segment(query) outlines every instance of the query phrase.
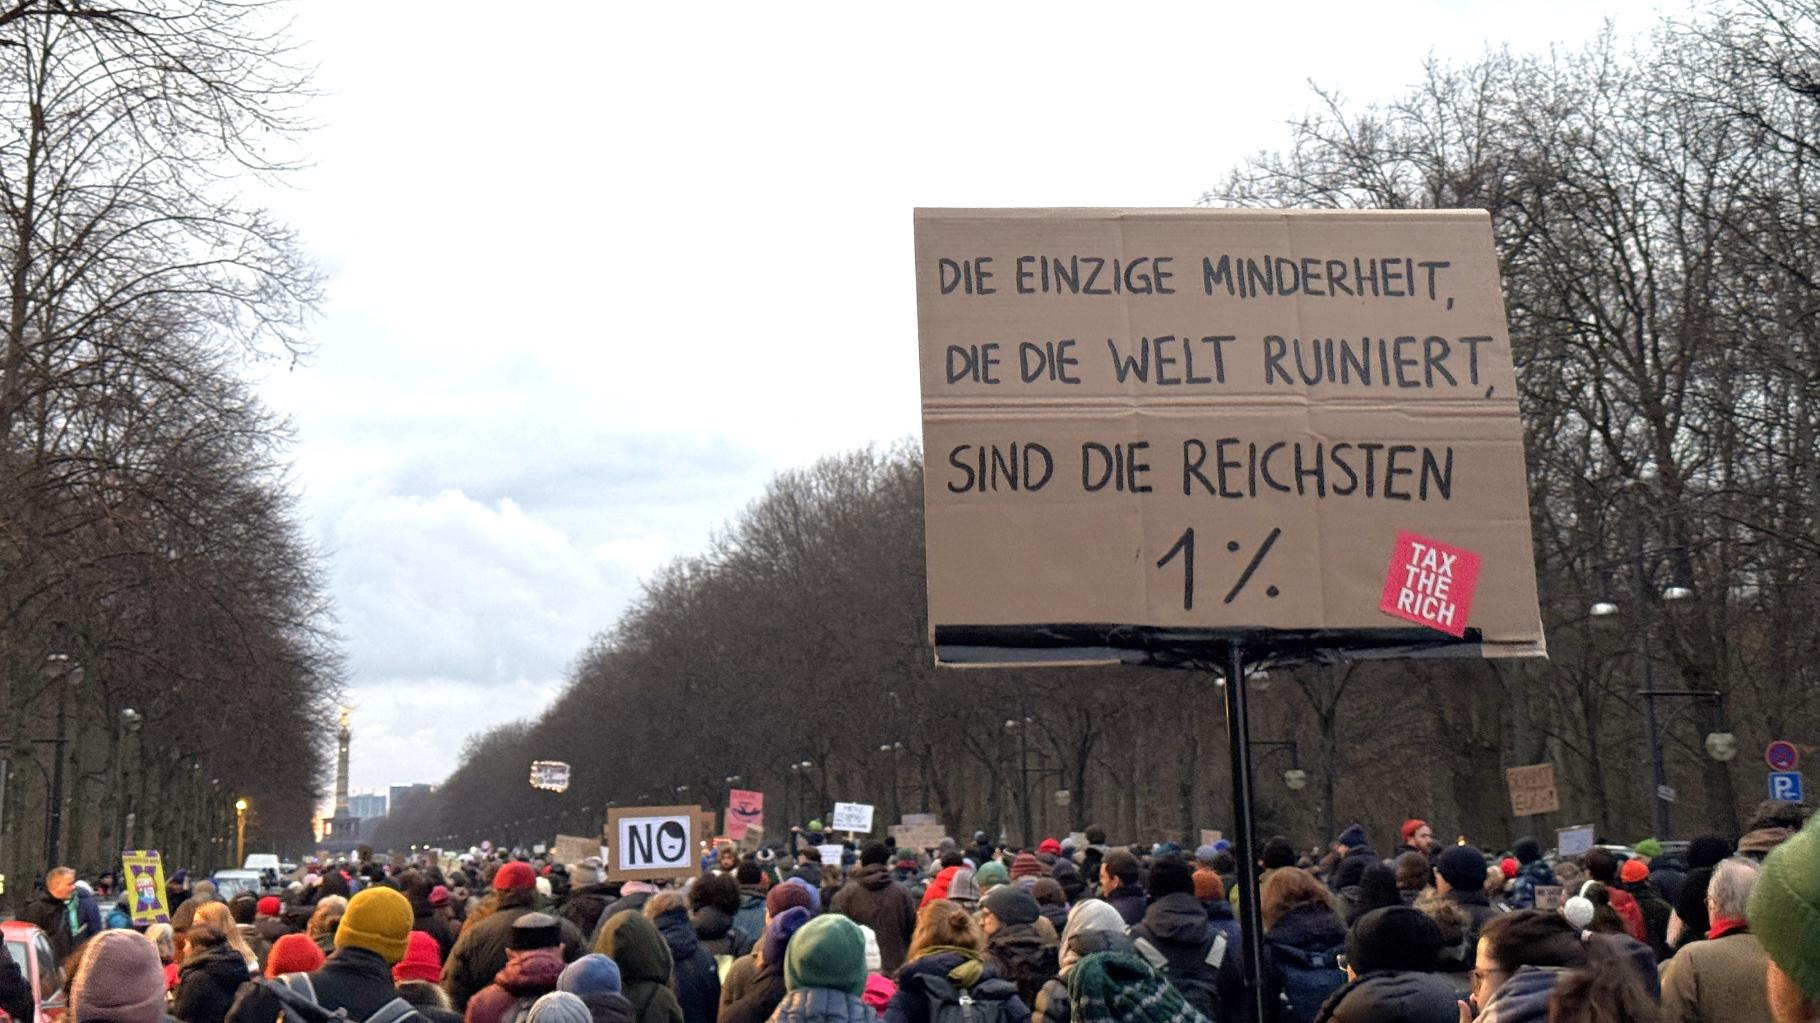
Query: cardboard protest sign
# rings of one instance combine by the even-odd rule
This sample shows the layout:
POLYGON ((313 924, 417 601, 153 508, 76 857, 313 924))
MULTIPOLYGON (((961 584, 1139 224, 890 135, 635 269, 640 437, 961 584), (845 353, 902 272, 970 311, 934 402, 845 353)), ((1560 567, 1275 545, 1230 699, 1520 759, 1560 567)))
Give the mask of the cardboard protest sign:
POLYGON ((1187 641, 1262 635, 1280 660, 1307 651, 1439 652, 1447 647, 1488 656, 1539 655, 1545 650, 1536 593, 1516 382, 1488 215, 1481 211, 921 210, 915 216, 930 628, 941 663, 1098 662, 1187 641), (1403 567, 1387 611, 1383 606, 1392 558, 1403 567))
POLYGON ((169 923, 170 917, 166 901, 166 888, 160 853, 155 850, 135 850, 122 853, 124 888, 131 893, 131 916, 134 926, 148 926, 154 923, 169 923))
POLYGON ((750 824, 745 827, 742 837, 737 840, 741 852, 755 852, 763 845, 764 828, 758 825, 750 824))
POLYGON ((558 761, 533 761, 530 768, 530 783, 534 788, 559 793, 567 791, 570 780, 570 764, 558 761))
POLYGON ((1541 910, 1559 911, 1563 898, 1564 886, 1556 885, 1537 885, 1535 889, 1535 903, 1534 908, 1541 910))
POLYGON ((1560 806, 1552 762, 1506 769, 1507 783, 1513 814, 1518 817, 1559 811, 1560 806))
POLYGON ((730 790, 728 797, 728 808, 725 814, 726 834, 736 841, 743 840, 748 827, 756 825, 762 826, 763 818, 764 796, 763 792, 744 790, 730 790))
POLYGON ((687 876, 698 871, 696 840, 700 833, 700 809, 692 806, 609 808, 607 825, 609 856, 607 862, 609 880, 657 880, 687 876))
POLYGON ((817 847, 821 858, 821 863, 825 866, 841 867, 844 855, 844 846, 837 844, 826 844, 817 847))
POLYGON ((1204 846, 1213 845, 1221 840, 1223 836, 1221 830, 1209 829, 1200 829, 1200 844, 1204 846))
POLYGON ((579 864, 589 858, 598 855, 599 844, 596 838, 581 836, 569 836, 560 834, 556 836, 552 851, 553 861, 567 865, 579 864))
POLYGON ((892 826, 889 830, 898 847, 916 850, 928 850, 937 847, 946 835, 945 827, 939 823, 905 823, 892 826))
POLYGON ((938 825, 942 823, 939 815, 932 813, 908 813, 901 816, 900 823, 907 825, 938 825))
POLYGON ((1557 829, 1557 855, 1562 858, 1582 855, 1592 849, 1595 843, 1595 829, 1593 825, 1581 825, 1569 828, 1557 829))
POLYGON ((873 805, 865 804, 836 802, 832 817, 832 830, 865 833, 872 831, 874 809, 873 805))

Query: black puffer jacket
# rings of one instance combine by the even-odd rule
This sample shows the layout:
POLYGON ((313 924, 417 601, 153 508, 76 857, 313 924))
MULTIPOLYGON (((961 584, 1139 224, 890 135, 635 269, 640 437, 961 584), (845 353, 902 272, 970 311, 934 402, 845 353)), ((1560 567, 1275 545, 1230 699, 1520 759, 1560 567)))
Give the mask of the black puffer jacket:
POLYGON ((702 949, 686 911, 677 907, 663 913, 652 920, 668 947, 673 961, 672 986, 686 1023, 716 1023, 720 986, 717 968, 712 956, 702 949))
MULTIPOLYGON (((336 951, 310 978, 319 1004, 327 1010, 345 1009, 350 1020, 365 1020, 398 995, 391 973, 391 968, 379 954, 363 948, 349 947, 336 951)), ((278 1018, 283 1008, 277 997, 255 983, 242 989, 227 1017, 227 1023, 271 1023, 278 1018)))
POLYGON ((735 958, 742 956, 751 950, 753 944, 744 934, 733 927, 733 918, 718 907, 704 906, 690 914, 691 923, 700 946, 711 958, 725 955, 735 958))
POLYGON ((1375 971, 1362 975, 1335 991, 1321 1007, 1314 1023, 1457 1023, 1458 1013, 1455 990, 1447 981, 1433 973, 1375 971))
POLYGON ((180 968, 180 978, 172 1006, 172 1014, 183 1023, 223 1023, 233 1005, 239 988, 253 976, 246 961, 236 949, 224 943, 206 949, 188 959, 180 968))
POLYGON ((1243 978, 1239 949, 1220 947, 1219 967, 1210 963, 1221 935, 1211 922, 1205 906, 1190 893, 1176 892, 1159 898, 1148 907, 1143 920, 1131 929, 1132 938, 1141 940, 1162 956, 1164 963, 1152 962, 1183 995, 1190 1005, 1210 1019, 1221 1019, 1222 971, 1229 968, 1233 971, 1232 982, 1242 986, 1243 978))

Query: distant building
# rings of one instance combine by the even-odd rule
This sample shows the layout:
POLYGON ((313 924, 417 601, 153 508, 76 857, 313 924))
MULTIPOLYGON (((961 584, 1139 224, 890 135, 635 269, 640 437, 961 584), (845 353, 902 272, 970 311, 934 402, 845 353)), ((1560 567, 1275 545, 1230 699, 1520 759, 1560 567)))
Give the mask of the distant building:
POLYGON ((394 784, 390 787, 389 796, 389 813, 397 813, 402 811, 408 802, 420 796, 426 796, 435 792, 435 786, 427 783, 416 783, 414 784, 394 784))
POLYGON ((387 816, 388 796, 382 793, 363 794, 350 794, 348 801, 349 816, 359 820, 364 820, 387 816))

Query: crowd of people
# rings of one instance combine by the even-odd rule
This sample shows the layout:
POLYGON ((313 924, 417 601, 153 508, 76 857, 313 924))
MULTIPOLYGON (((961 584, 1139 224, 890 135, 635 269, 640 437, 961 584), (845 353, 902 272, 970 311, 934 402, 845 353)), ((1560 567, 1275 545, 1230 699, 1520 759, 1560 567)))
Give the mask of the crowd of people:
MULTIPOLYGON (((423 855, 398 863, 307 863, 268 894, 222 898, 211 883, 172 875, 170 922, 135 928, 107 878, 86 882, 54 868, 21 916, 42 927, 63 963, 72 1023, 780 1023, 1390 1023, 1579 1023, 1820 1022, 1820 825, 1796 804, 1765 803, 1739 843, 1708 835, 1669 849, 1654 839, 1558 859, 1527 838, 1503 852, 1438 842, 1426 821, 1406 821, 1389 856, 1375 852, 1363 827, 1351 824, 1323 850, 1300 851, 1280 836, 1258 849, 1263 1021, 1247 978, 1238 866, 1227 844, 1113 846, 1094 828, 1079 848, 1052 838, 1026 849, 993 845, 984 833, 919 851, 877 841, 841 844, 812 821, 779 849, 707 848, 698 874, 661 883, 608 881, 597 857, 566 865, 547 857, 477 849, 439 863, 423 855), (842 863, 821 861, 838 844, 842 863)), ((0 956, 0 1006, 17 1021, 32 1020, 32 995, 9 957, 0 956)))

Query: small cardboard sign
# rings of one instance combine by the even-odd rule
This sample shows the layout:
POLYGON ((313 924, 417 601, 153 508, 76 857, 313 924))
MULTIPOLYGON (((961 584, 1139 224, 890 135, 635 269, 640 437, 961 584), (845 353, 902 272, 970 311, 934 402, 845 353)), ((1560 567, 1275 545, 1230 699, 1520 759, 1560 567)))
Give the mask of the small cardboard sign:
POLYGON ((1557 855, 1562 858, 1582 855, 1592 849, 1595 843, 1595 826, 1588 824, 1567 828, 1557 829, 1557 855))
POLYGON ((1191 637, 1241 631, 1305 656, 1363 649, 1535 656, 1543 653, 1517 383, 1490 218, 1484 210, 918 209, 913 216, 923 429, 928 622, 938 664, 1110 663, 1191 637), (1424 567, 1401 615, 1380 610, 1386 558, 1401 531, 1473 551, 1485 575, 1468 608, 1458 561, 1441 597, 1439 564, 1424 567))
POLYGON ((1559 811, 1560 806, 1552 762, 1506 769, 1507 785, 1513 815, 1520 817, 1559 811))
POLYGON ((1560 909, 1563 899, 1564 887, 1559 885, 1537 885, 1535 889, 1535 909, 1555 911, 1560 909))
POLYGON ((1378 608, 1387 614, 1436 629, 1458 638, 1464 636, 1478 579, 1480 560, 1477 554, 1401 529, 1397 534, 1378 608))
POLYGON ((657 880, 685 877, 698 872, 696 841, 700 832, 701 810, 693 805, 636 808, 609 808, 607 825, 609 857, 608 862, 608 880, 657 880))
POLYGON ((743 840, 748 827, 760 826, 762 831, 764 800, 764 792, 738 789, 728 792, 728 808, 725 814, 726 835, 737 842, 743 840))
POLYGON ((750 824, 745 827, 743 835, 737 841, 739 847, 742 852, 755 852, 763 845, 764 827, 754 824, 750 824))
POLYGON ((570 785, 570 765, 564 761, 532 761, 530 769, 530 785, 537 789, 559 793, 565 792, 570 785))
POLYGON ((567 865, 578 864, 591 857, 598 855, 599 845, 597 839, 585 836, 572 836, 558 834, 551 849, 554 861, 567 865))
POLYGON ((123 886, 131 898, 131 915, 134 926, 148 926, 154 923, 168 923, 170 918, 166 900, 165 882, 160 853, 156 850, 123 851, 123 886))
POLYGON ((923 851, 931 850, 938 846, 946 835, 946 828, 939 823, 906 823, 892 826, 889 830, 899 847, 923 851))
POLYGON ((832 866, 838 868, 842 866, 844 847, 838 844, 826 844, 817 847, 823 866, 832 866))
POLYGON ((942 822, 939 814, 929 813, 909 813, 901 815, 900 822, 906 825, 940 825, 942 822))
POLYGON ((1222 831, 1214 829, 1200 829, 1200 845, 1213 845, 1219 842, 1222 838, 1222 831))
POLYGON ((860 833, 870 833, 873 826, 874 806, 867 804, 836 802, 832 817, 832 830, 860 833))

